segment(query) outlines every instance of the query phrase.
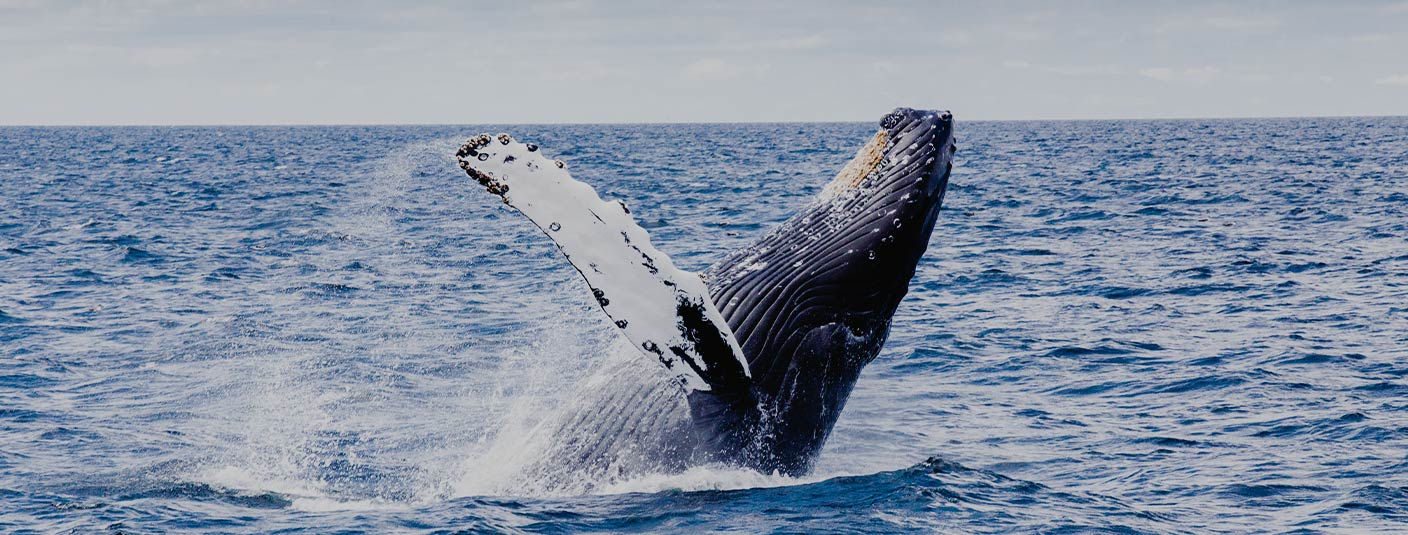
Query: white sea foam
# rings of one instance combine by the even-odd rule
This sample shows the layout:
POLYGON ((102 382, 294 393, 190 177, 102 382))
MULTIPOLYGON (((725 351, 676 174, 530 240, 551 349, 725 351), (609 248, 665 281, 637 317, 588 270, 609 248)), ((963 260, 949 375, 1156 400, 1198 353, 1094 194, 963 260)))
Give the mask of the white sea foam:
POLYGON ((717 465, 695 466, 683 472, 649 474, 605 485, 596 490, 597 494, 651 493, 665 491, 699 491, 781 487, 818 482, 830 478, 825 475, 811 475, 798 478, 775 473, 765 474, 756 471, 717 465))

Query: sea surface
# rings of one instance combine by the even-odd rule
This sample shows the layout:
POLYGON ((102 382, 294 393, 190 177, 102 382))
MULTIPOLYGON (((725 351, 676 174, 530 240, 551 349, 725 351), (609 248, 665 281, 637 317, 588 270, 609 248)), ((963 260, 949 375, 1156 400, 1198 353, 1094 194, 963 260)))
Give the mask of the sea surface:
POLYGON ((600 483, 593 494, 523 492, 503 454, 530 446, 528 429, 570 406, 617 336, 551 241, 456 169, 452 152, 469 135, 504 131, 540 145, 608 198, 622 198, 677 265, 697 270, 761 235, 812 197, 875 128, 870 124, 278 127, 0 128, 0 533, 1408 533, 1408 118, 963 123, 959 114, 957 164, 933 239, 878 359, 865 370, 812 475, 797 479, 716 467, 600 483))

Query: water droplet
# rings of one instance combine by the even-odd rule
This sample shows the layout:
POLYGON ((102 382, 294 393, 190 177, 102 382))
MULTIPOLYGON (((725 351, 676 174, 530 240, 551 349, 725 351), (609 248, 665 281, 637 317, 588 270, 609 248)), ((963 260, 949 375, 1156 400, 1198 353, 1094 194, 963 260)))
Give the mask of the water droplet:
POLYGON ((868 259, 873 260, 876 258, 876 253, 873 249, 868 252, 868 259))

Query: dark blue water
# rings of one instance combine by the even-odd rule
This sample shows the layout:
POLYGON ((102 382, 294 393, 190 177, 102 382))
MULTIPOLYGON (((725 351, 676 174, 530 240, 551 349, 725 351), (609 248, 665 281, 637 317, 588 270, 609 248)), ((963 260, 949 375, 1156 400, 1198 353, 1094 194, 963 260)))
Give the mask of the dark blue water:
POLYGON ((612 483, 593 496, 523 491, 504 461, 530 435, 524 431, 568 405, 616 336, 550 241, 463 176, 450 159, 459 141, 480 131, 508 131, 567 161, 578 178, 628 202, 659 246, 685 268, 700 269, 784 219, 822 186, 872 130, 871 125, 197 128, 0 128, 0 532, 243 533, 521 532, 1396 533, 1408 524, 1408 118, 1274 120, 960 123, 958 163, 933 241, 881 356, 865 371, 813 475, 802 480, 714 468, 612 483))

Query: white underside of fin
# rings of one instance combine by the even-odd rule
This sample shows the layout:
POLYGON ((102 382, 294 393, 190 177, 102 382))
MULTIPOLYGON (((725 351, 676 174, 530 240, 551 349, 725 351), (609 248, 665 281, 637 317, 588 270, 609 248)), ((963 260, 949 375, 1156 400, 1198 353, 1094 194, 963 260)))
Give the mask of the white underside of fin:
POLYGON ((603 201, 592 187, 571 177, 562 163, 546 158, 535 146, 522 144, 501 133, 498 137, 480 136, 470 140, 458 154, 462 169, 529 219, 552 239, 587 282, 603 311, 637 349, 656 359, 679 378, 687 388, 704 391, 712 388, 700 373, 709 370, 708 361, 695 346, 693 335, 679 318, 680 306, 689 304, 703 310, 704 321, 718 329, 747 376, 748 364, 729 326, 716 307, 698 274, 676 268, 669 257, 652 246, 649 234, 635 222, 624 203, 603 201))

